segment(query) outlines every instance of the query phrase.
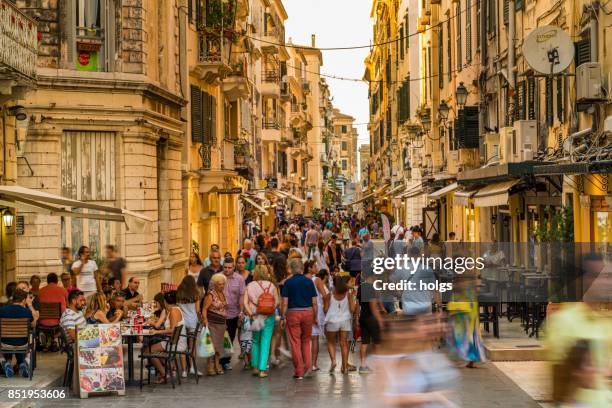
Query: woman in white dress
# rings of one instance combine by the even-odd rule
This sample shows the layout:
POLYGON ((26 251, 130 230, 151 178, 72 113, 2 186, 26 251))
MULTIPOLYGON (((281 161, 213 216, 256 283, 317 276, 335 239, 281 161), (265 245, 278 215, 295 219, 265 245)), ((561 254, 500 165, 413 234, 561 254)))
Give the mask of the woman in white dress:
POLYGON ((323 242, 319 241, 317 245, 317 247, 313 253, 313 258, 316 262, 316 267, 318 272, 322 269, 330 270, 329 269, 327 262, 327 251, 325 251, 325 246, 323 242))
POLYGON ((324 298, 325 324, 325 330, 327 341, 327 346, 331 361, 330 374, 334 373, 336 365, 336 338, 338 337, 341 350, 342 363, 341 370, 342 374, 347 374, 350 369, 349 360, 349 351, 348 336, 352 329, 352 317, 355 312, 356 304, 353 296, 350 292, 348 286, 339 275, 334 280, 334 286, 331 294, 324 298))
POLYGON ((317 293, 317 302, 318 306, 317 317, 317 325, 313 325, 312 330, 312 347, 311 351, 312 357, 312 370, 317 371, 320 369, 317 364, 319 349, 319 336, 325 335, 324 326, 325 322, 324 299, 329 296, 328 284, 329 278, 329 273, 327 269, 320 269, 312 279, 315 285, 317 293))
POLYGON ((198 281, 199 274, 203 267, 201 260, 198 254, 194 252, 191 252, 188 263, 186 267, 186 275, 192 276, 197 283, 197 279, 198 281))

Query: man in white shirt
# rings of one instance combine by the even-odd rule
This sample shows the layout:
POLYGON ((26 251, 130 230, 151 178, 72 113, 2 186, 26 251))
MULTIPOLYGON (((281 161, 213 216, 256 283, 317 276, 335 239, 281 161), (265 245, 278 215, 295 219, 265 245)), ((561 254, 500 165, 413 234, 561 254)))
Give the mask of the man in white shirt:
POLYGON ((91 252, 87 246, 81 246, 78 251, 78 260, 73 263, 71 269, 77 281, 77 287, 88 297, 96 292, 102 290, 97 264, 94 260, 89 259, 91 252))

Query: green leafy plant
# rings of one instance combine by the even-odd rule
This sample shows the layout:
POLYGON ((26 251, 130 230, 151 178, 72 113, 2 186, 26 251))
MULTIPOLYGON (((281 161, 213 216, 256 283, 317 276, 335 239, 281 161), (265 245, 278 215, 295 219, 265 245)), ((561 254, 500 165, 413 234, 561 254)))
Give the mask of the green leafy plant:
POLYGON ((573 212, 571 208, 566 206, 556 207, 549 206, 545 209, 543 218, 534 232, 534 236, 537 242, 541 243, 560 242, 573 242, 574 238, 574 231, 573 212))

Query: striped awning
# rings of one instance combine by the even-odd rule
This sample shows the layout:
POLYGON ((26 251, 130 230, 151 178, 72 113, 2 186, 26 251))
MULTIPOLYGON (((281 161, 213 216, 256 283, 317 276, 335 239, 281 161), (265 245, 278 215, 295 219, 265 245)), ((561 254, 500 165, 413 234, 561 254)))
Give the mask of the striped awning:
POLYGON ((507 181, 491 184, 484 187, 474 194, 474 207, 489 207, 503 205, 507 205, 508 203, 511 188, 520 182, 520 180, 511 180, 507 181))
POLYGON ((428 198, 433 200, 442 198, 445 195, 454 191, 458 188, 458 183, 456 182, 451 184, 450 184, 434 192, 428 194, 428 198))

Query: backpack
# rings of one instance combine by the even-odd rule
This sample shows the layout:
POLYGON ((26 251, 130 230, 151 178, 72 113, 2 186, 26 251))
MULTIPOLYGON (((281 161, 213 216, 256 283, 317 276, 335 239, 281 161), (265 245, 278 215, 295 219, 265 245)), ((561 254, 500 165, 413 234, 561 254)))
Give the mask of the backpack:
POLYGON ((264 289, 260 281, 256 281, 260 287, 264 291, 258 298, 256 309, 256 313, 263 315, 271 315, 275 313, 275 299, 273 294, 269 291, 271 284, 265 289, 264 289))

